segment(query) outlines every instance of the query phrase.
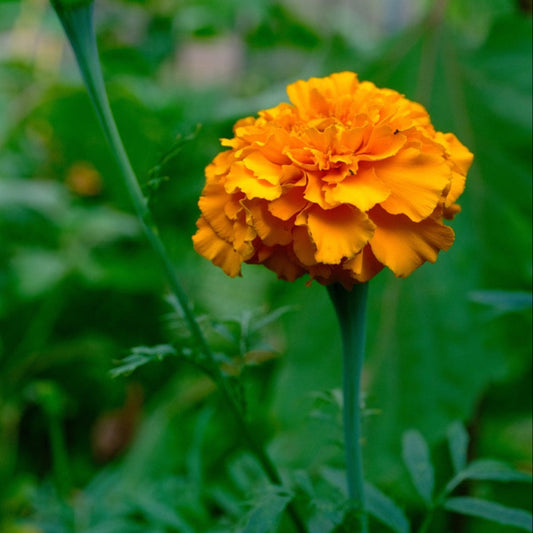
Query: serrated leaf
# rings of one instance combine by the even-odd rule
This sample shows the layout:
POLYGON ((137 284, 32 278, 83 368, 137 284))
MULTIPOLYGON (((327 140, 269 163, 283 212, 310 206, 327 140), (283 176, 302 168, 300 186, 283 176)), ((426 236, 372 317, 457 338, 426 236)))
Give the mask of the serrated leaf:
POLYGON ((528 531, 532 531, 533 515, 524 510, 507 507, 497 503, 472 497, 458 497, 449 499, 444 503, 444 508, 450 511, 465 515, 478 517, 504 525, 511 526, 528 531))
POLYGON ((483 459, 472 462, 463 472, 464 479, 468 479, 483 480, 499 482, 521 482, 532 483, 532 477, 530 474, 514 470, 504 463, 495 460, 483 459))
POLYGON ((395 502, 385 495, 373 485, 365 483, 366 511, 387 526, 396 533, 409 533, 410 529, 410 525, 402 509, 397 506, 395 502))
POLYGON ((260 499, 249 512, 244 526, 236 531, 236 533, 269 533, 276 527, 284 510, 291 499, 290 495, 277 492, 270 492, 260 499))
POLYGON ((465 428, 461 422, 457 421, 450 425, 447 432, 449 449, 455 473, 461 472, 465 468, 467 461, 467 455, 469 439, 469 436, 465 428))
POLYGON ((153 347, 141 346, 133 348, 132 353, 121 360, 117 367, 113 368, 110 373, 113 378, 123 375, 128 375, 140 367, 155 360, 161 361, 164 357, 177 355, 175 348, 170 345, 164 345, 158 345, 153 347))
POLYGON ((416 430, 410 430, 404 433, 402 455, 414 485, 418 493, 425 502, 430 505, 433 497, 434 481, 434 472, 427 443, 421 433, 416 430))
POLYGON ((145 493, 140 492, 137 496, 134 502, 141 512, 144 514, 157 524, 161 524, 172 528, 183 533, 195 533, 195 530, 178 514, 174 508, 163 502, 157 500, 145 493))

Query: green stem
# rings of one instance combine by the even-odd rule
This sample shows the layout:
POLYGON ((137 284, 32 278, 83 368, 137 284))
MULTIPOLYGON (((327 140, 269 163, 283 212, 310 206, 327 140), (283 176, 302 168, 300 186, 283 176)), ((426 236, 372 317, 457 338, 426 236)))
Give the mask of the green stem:
POLYGON ((49 413, 48 419, 50 444, 52 453, 53 467, 57 490, 60 497, 66 496, 70 490, 71 484, 68 463, 68 458, 66 450, 61 418, 57 414, 49 413))
POLYGON ((348 491, 349 497, 360 517, 360 533, 368 533, 368 523, 365 506, 362 449, 361 444, 361 410, 360 405, 361 377, 363 365, 365 348, 367 284, 356 284, 351 291, 347 290, 339 283, 328 286, 329 294, 335 308, 341 331, 343 350, 343 413, 348 491))
POLYGON ((418 531, 418 533, 426 533, 429 531, 429 527, 431 524, 433 520, 434 513, 434 509, 430 509, 426 515, 418 531))
MULTIPOLYGON (((95 109, 106 139, 116 159, 120 172, 146 236, 165 272, 171 291, 179 303, 190 330, 204 354, 208 359, 215 374, 215 378, 240 425, 242 433, 250 448, 257 458, 272 483, 282 486, 282 480, 270 458, 249 430, 240 407, 233 396, 210 347, 189 304, 188 299, 177 277, 172 263, 151 216, 147 202, 142 192, 125 150, 112 114, 106 92, 97 49, 92 19, 92 0, 82 0, 66 2, 61 0, 51 0, 74 51, 83 79, 95 109)), ((287 508, 298 533, 306 533, 306 528, 292 501, 287 508)))
POLYGON ((448 497, 461 483, 465 478, 462 472, 459 472, 450 480, 428 509, 423 521, 417 533, 426 533, 429 531, 429 527, 432 523, 436 511, 442 507, 448 497))

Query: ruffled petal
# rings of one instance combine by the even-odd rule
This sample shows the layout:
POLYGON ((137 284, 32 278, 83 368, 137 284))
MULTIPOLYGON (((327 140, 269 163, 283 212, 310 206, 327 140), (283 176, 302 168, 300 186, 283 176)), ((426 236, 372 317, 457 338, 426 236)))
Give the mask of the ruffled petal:
POLYGON ((416 222, 421 221, 432 213, 442 196, 444 190, 450 186, 451 172, 449 167, 444 158, 434 153, 429 153, 413 148, 406 148, 393 157, 382 161, 376 162, 374 168, 377 176, 389 187, 391 194, 381 205, 389 214, 403 214, 416 222))
POLYGON ((466 176, 462 175, 457 172, 452 172, 451 185, 447 195, 445 199, 445 207, 449 209, 464 191, 466 184, 466 176))
POLYGON ((370 216, 377 226, 370 245, 375 256, 380 262, 391 269, 397 277, 406 277, 426 261, 435 262, 439 251, 449 249, 455 239, 453 230, 434 219, 430 218, 417 223, 403 215, 392 216, 378 207, 371 211, 370 216))
POLYGON ((292 255, 289 249, 280 246, 276 246, 271 249, 270 255, 262 262, 265 266, 276 273, 279 279, 283 279, 292 282, 305 273, 305 270, 298 263, 292 255))
POLYGON ((372 251, 371 245, 367 244, 360 253, 356 254, 353 258, 343 263, 343 269, 350 271, 350 276, 361 283, 367 282, 384 268, 384 265, 379 261, 377 259, 372 251))
POLYGON ((192 239, 194 248, 199 254, 212 261, 215 265, 220 267, 225 273, 231 277, 237 276, 241 274, 241 268, 242 258, 240 254, 234 250, 232 246, 218 236, 202 216, 197 222, 198 230, 192 239))
POLYGON ((436 141, 441 143, 445 148, 447 156, 456 168, 457 172, 463 175, 466 175, 473 161, 474 156, 457 138, 453 133, 444 133, 436 132, 436 141))
POLYGON ((241 190, 249 199, 256 198, 260 198, 272 200, 280 196, 281 192, 281 185, 277 184, 273 184, 269 181, 265 179, 259 178, 252 172, 246 168, 242 162, 235 162, 231 167, 225 179, 225 191, 230 194, 241 190))
POLYGON ((295 226, 293 230, 293 250, 298 260, 303 264, 307 266, 315 265, 317 262, 315 256, 317 249, 309 234, 309 232, 306 226, 295 226))
POLYGON ((232 201, 232 197, 227 194, 223 186, 217 183, 206 184, 198 203, 203 216, 217 235, 224 240, 230 242, 233 238, 233 220, 227 217, 227 212, 234 213, 236 218, 242 209, 238 201, 232 201))
POLYGON ((375 227, 372 221, 362 212, 355 208, 347 206, 342 206, 326 211, 316 206, 307 211, 307 226, 311 237, 317 249, 315 256, 316 261, 327 264, 336 264, 347 258, 351 258, 363 248, 372 237, 375 227))
POLYGON ((358 159, 364 161, 377 161, 389 158, 397 154, 406 143, 407 139, 406 136, 395 130, 389 125, 382 125, 371 130, 369 138, 365 146, 361 148, 358 159))
POLYGON ((279 185, 282 171, 282 167, 266 158, 260 151, 255 150, 244 158, 243 161, 244 166, 254 174, 258 179, 265 180, 273 185, 279 185))
POLYGON ((330 204, 350 204, 355 206, 360 210, 366 212, 377 204, 386 200, 391 193, 389 188, 376 174, 374 170, 371 166, 361 166, 356 174, 347 176, 344 180, 336 185, 336 187, 325 193, 325 199, 330 204))
POLYGON ((246 205, 249 215, 247 222, 249 226, 253 227, 257 235, 266 246, 273 246, 277 244, 282 245, 288 244, 292 239, 291 225, 274 217, 269 211, 267 202, 260 200, 247 201, 246 205))
POLYGON ((284 221, 288 220, 305 208, 308 202, 304 197, 304 191, 303 187, 292 187, 284 189, 283 195, 267 204, 269 211, 276 217, 284 221))

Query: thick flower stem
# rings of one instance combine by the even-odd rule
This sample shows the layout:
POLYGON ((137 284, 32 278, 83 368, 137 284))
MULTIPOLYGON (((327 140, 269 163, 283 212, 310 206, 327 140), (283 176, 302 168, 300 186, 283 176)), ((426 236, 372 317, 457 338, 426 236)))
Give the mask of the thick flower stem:
POLYGON ((359 519, 359 532, 368 533, 368 522, 365 507, 363 467, 361 440, 361 415, 360 400, 361 378, 364 358, 366 325, 366 304, 368 288, 367 284, 356 284, 351 291, 346 290, 341 284, 336 283, 327 287, 335 308, 341 331, 343 350, 343 413, 348 491, 349 497, 359 519))
MULTIPOLYGON (((146 199, 143 194, 124 147, 111 111, 106 92, 98 55, 92 19, 93 0, 51 0, 74 51, 84 82, 93 104, 104 134, 118 165, 121 177, 130 197, 145 234, 162 266, 166 275, 170 290, 179 304, 192 334, 206 358, 210 361, 215 380, 220 387, 239 423, 243 435, 250 449, 260 463, 272 483, 282 486, 282 480, 276 468, 263 448, 251 433, 245 420, 242 411, 230 391, 208 343, 190 306, 186 295, 177 277, 172 263, 152 218, 146 199)), ((306 526, 291 501, 287 507, 297 533, 307 533, 306 526)))

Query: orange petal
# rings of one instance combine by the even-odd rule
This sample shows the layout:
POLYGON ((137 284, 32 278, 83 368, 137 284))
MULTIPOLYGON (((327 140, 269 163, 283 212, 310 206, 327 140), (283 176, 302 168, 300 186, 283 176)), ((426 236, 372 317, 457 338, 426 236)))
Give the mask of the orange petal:
POLYGON ((265 179, 259 178, 244 166, 242 162, 235 162, 232 166, 226 177, 225 184, 225 188, 226 192, 231 193, 238 191, 242 191, 248 198, 263 198, 268 200, 272 200, 280 196, 282 187, 278 184, 274 185, 265 179))
POLYGON ((210 183, 218 181, 220 176, 222 176, 227 173, 230 167, 234 160, 234 154, 232 150, 220 152, 206 168, 205 173, 207 179, 207 183, 210 183))
POLYGON ((370 137, 366 145, 360 148, 360 154, 358 159, 366 161, 376 161, 386 159, 396 155, 405 144, 407 140, 406 136, 399 133, 395 134, 391 126, 383 125, 372 129, 370 137))
POLYGON ((460 205, 455 203, 443 209, 443 217, 449 220, 452 220, 460 211, 461 213, 461 207, 460 205))
POLYGON ((221 268, 225 273, 231 277, 240 276, 242 259, 241 255, 234 250, 232 246, 218 236, 202 216, 197 222, 198 229, 195 235, 192 237, 194 248, 199 254, 210 260, 217 266, 221 268))
POLYGON ((269 256, 265 260, 263 264, 268 268, 276 273, 279 278, 292 282, 304 274, 305 270, 300 266, 287 248, 288 247, 276 246, 272 250, 269 256))
POLYGON ((291 187, 285 189, 280 197, 268 203, 268 210, 276 217, 282 220, 286 221, 299 212, 307 205, 307 201, 303 195, 304 191, 303 187, 291 187))
POLYGON ((292 226, 274 217, 269 211, 267 201, 255 200, 247 201, 246 206, 249 212, 248 224, 253 227, 258 236, 266 246, 283 245, 288 244, 292 239, 292 235, 291 230, 292 226))
POLYGON ((428 217, 434 210, 442 195, 444 189, 450 185, 451 171, 444 157, 431 153, 426 153, 415 148, 405 148, 394 157, 375 163, 374 168, 378 177, 389 187, 392 194, 380 205, 391 214, 405 214, 412 220, 416 222, 428 217))
POLYGON ((356 128, 352 127, 352 128, 345 130, 341 131, 339 135, 339 149, 341 153, 345 153, 354 154, 358 152, 363 142, 365 130, 364 128, 356 128))
POLYGON ((353 278, 359 282, 366 282, 369 280, 382 270, 384 266, 381 262, 379 262, 372 251, 370 244, 367 244, 360 253, 356 254, 353 258, 343 263, 343 268, 350 271, 353 278))
POLYGON ((273 127, 271 132, 264 142, 256 142, 256 146, 259 146, 262 154, 271 162, 281 165, 285 165, 291 162, 285 154, 285 149, 289 144, 291 140, 289 133, 283 129, 278 127, 273 127))
POLYGON ((198 204, 203 216, 218 236, 224 240, 231 241, 233 234, 233 221, 228 218, 226 214, 228 205, 234 206, 233 210, 228 210, 237 213, 242 209, 238 202, 232 202, 232 196, 227 194, 223 186, 217 183, 211 183, 206 185, 199 200, 198 204))
POLYGON ((326 100, 316 87, 316 78, 312 78, 307 83, 301 80, 292 84, 287 87, 287 93, 291 102, 295 105, 296 108, 305 115, 317 116, 319 114, 326 115, 328 111, 328 105, 326 100))
POLYGON ((354 72, 345 71, 343 72, 335 73, 330 76, 330 78, 333 83, 334 88, 337 95, 343 95, 347 94, 351 95, 355 93, 358 87, 359 83, 357 76, 354 72))
POLYGON ((305 189, 304 198, 308 201, 314 204, 317 204, 325 209, 332 207, 325 199, 325 193, 326 185, 321 178, 323 173, 317 171, 317 172, 306 172, 307 182, 305 189))
POLYGON ((307 266, 315 265, 317 262, 315 258, 316 251, 316 247, 312 240, 306 227, 304 226, 295 226, 293 230, 293 249, 296 256, 300 262, 307 266))
POLYGON ((453 205, 454 203, 464 191, 466 183, 466 176, 462 175, 457 172, 452 172, 451 186, 446 197, 445 204, 447 208, 453 205))
POLYGON ((382 202, 389 196, 391 191, 377 175, 371 166, 365 166, 361 165, 356 174, 348 176, 333 189, 325 192, 325 198, 327 202, 333 205, 338 204, 350 204, 365 212, 372 208, 378 203, 382 202))
POLYGON ((393 271, 397 277, 406 277, 426 261, 435 262, 439 251, 449 249, 454 240, 454 233, 452 229, 431 218, 418 223, 414 222, 406 216, 402 215, 392 216, 377 206, 370 214, 372 219, 377 225, 374 235, 370 243, 373 252, 378 260, 393 271))
POLYGON ((252 172, 259 179, 265 180, 274 185, 279 184, 282 170, 281 166, 270 161, 259 151, 255 150, 244 158, 243 162, 244 166, 252 172))
POLYGON ((309 128, 302 133, 301 138, 304 142, 325 155, 332 151, 332 147, 336 144, 338 129, 336 125, 331 125, 324 130, 322 132, 315 128, 309 128))
POLYGON ((364 247, 372 236, 375 226, 371 220, 363 213, 357 209, 347 206, 341 206, 328 210, 324 210, 317 206, 313 206, 307 213, 307 224, 310 235, 317 248, 315 259, 319 262, 327 264, 338 264, 345 258, 351 258, 364 247))
POLYGON ((449 158, 457 168, 457 171, 463 175, 466 175, 473 161, 474 156, 457 138, 453 133, 444 133, 436 132, 436 140, 445 146, 446 152, 449 158))

